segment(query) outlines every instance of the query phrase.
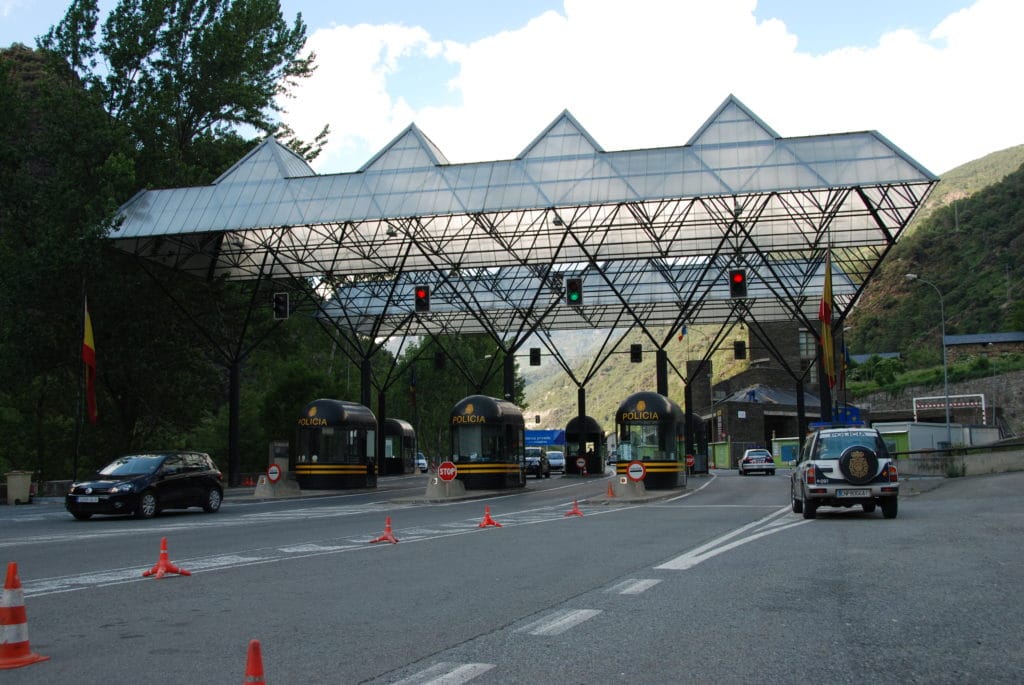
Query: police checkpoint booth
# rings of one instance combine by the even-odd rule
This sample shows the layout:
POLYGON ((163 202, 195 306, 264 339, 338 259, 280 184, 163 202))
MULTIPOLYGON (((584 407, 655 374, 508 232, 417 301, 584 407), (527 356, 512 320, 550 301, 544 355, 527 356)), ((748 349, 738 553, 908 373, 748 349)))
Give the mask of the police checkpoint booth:
POLYGON ((602 475, 604 471, 604 464, 607 453, 604 430, 595 418, 588 416, 575 416, 567 423, 565 430, 566 464, 566 473, 581 475, 602 475), (579 459, 585 460, 582 470, 578 464, 579 459))

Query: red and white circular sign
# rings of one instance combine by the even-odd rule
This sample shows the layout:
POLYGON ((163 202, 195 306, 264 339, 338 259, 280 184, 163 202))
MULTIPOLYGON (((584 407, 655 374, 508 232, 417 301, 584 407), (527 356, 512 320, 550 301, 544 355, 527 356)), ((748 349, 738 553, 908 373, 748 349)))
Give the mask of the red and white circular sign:
POLYGON ((437 472, 442 481, 451 481, 457 476, 457 467, 452 461, 443 461, 438 467, 437 472))
POLYGON ((279 481, 282 475, 281 467, 276 464, 271 464, 267 469, 266 473, 268 481, 271 483, 275 483, 279 481))
POLYGON ((576 461, 576 466, 581 469, 585 467, 586 463, 586 461, 584 457, 579 457, 576 461))
POLYGON ((629 479, 635 482, 643 481, 646 473, 646 469, 643 463, 639 461, 631 461, 627 469, 627 475, 629 479))
POLYGON ((695 457, 691 454, 687 454, 686 457, 686 465, 690 467, 694 466, 695 462, 695 457))

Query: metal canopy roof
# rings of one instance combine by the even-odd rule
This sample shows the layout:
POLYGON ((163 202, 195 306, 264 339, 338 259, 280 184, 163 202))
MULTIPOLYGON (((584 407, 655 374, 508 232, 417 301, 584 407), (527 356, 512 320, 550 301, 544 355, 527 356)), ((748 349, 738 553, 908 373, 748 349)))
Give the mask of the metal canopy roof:
POLYGON ((372 336, 549 331, 571 329, 673 326, 731 320, 816 320, 826 254, 832 254, 834 309, 843 315, 939 179, 875 131, 782 139, 734 96, 729 96, 684 146, 605 152, 568 111, 562 113, 513 160, 451 165, 416 125, 411 125, 355 173, 320 175, 276 140, 268 138, 209 186, 142 191, 120 209, 121 225, 112 235, 120 249, 205 278, 258 279, 308 278, 333 297, 320 311, 348 331, 372 336), (729 297, 727 274, 732 267, 748 269, 749 295, 740 301, 729 297), (584 304, 565 305, 563 279, 568 275, 584 278, 584 304), (431 312, 414 312, 413 287, 431 287, 431 312))

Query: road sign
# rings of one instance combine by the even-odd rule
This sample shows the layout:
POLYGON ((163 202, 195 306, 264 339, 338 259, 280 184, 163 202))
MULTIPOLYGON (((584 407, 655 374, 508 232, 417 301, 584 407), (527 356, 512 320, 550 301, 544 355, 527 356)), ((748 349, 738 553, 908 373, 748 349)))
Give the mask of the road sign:
POLYGON ((452 461, 443 461, 438 467, 438 476, 444 481, 451 481, 457 476, 457 467, 452 461))
POLYGON ((586 466, 586 461, 584 457, 579 457, 576 461, 576 465, 578 468, 582 469, 586 466))
POLYGON ((267 469, 266 473, 268 481, 271 483, 275 483, 279 481, 282 475, 282 472, 280 466, 276 464, 271 464, 267 469))
POLYGON ((634 482, 638 482, 643 480, 646 473, 646 469, 643 463, 639 461, 631 461, 627 470, 627 477, 634 482))
POLYGON ((695 462, 695 457, 691 454, 687 454, 686 457, 686 464, 689 468, 690 467, 694 466, 695 462))

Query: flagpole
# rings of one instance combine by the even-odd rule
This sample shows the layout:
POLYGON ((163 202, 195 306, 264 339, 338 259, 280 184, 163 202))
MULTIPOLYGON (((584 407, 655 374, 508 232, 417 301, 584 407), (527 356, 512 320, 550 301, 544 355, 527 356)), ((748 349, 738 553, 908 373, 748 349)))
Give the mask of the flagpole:
MULTIPOLYGON (((76 356, 79 358, 79 373, 77 387, 77 396, 75 404, 75 447, 73 457, 73 480, 77 480, 81 446, 81 440, 83 429, 83 422, 84 414, 83 405, 85 401, 85 362, 81 358, 80 347, 79 352, 76 356)), ((83 296, 84 302, 82 324, 82 339, 84 339, 85 333, 85 312, 87 308, 87 300, 84 294, 85 290, 83 281, 83 296)))

